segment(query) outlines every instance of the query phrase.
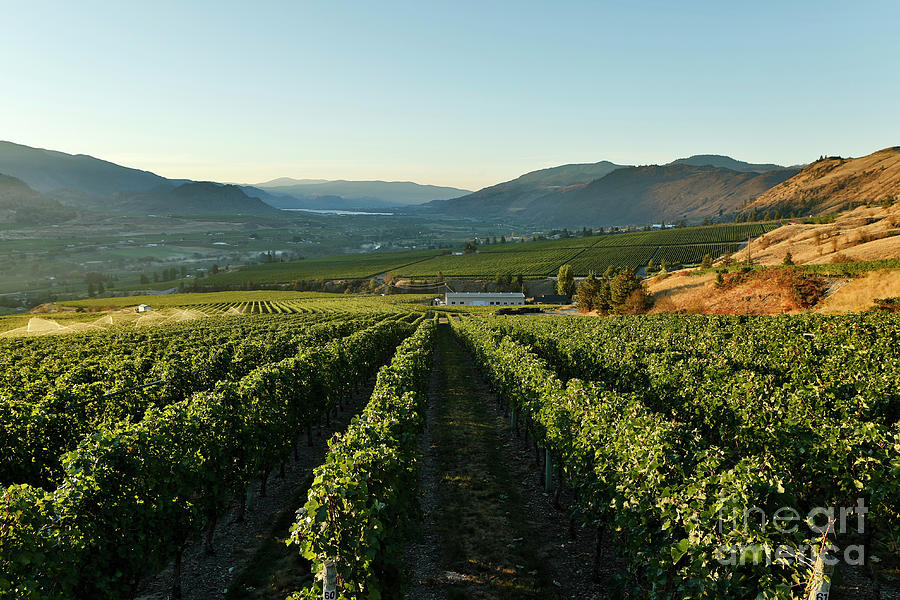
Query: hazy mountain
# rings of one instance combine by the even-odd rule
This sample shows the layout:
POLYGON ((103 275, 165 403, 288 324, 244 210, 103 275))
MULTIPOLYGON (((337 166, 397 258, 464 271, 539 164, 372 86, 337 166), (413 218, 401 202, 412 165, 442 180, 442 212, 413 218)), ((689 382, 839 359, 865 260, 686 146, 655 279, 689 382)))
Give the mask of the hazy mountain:
POLYGON ((249 188, 249 195, 236 186, 207 182, 194 182, 168 179, 150 172, 126 167, 85 155, 74 155, 0 141, 0 172, 6 172, 22 180, 34 189, 66 205, 107 214, 169 214, 190 215, 199 214, 276 215, 280 213, 260 200, 259 196, 269 196, 265 191, 249 188))
POLYGON ((0 224, 32 225, 57 223, 68 220, 76 216, 76 211, 69 207, 64 206, 56 200, 46 196, 32 189, 20 179, 0 174, 0 224))
POLYGON ((439 202, 431 202, 427 208, 440 213, 469 216, 514 214, 526 209, 532 201, 551 193, 563 191, 574 186, 581 186, 625 167, 606 161, 596 163, 582 164, 571 164, 529 172, 513 180, 491 186, 461 197, 439 202))
POLYGON ((239 186, 208 182, 190 182, 171 188, 160 188, 150 192, 119 197, 115 207, 115 211, 135 214, 218 215, 241 215, 274 216, 283 214, 258 198, 248 196, 239 186))
POLYGON ((88 200, 93 196, 103 196, 123 192, 145 192, 163 185, 176 185, 184 180, 170 180, 150 172, 126 167, 85 155, 73 155, 55 151, 35 148, 9 142, 0 142, 0 172, 19 178, 35 190, 62 200, 76 202, 80 199, 88 200))
POLYGON ((710 166, 727 169, 740 172, 750 172, 763 173, 788 168, 784 166, 773 164, 756 164, 740 161, 724 155, 694 155, 687 158, 683 158, 673 161, 668 164, 675 165, 682 164, 694 166, 710 166))
POLYGON ((253 185, 256 187, 262 188, 269 187, 276 187, 296 185, 314 184, 325 183, 329 182, 331 180, 323 179, 296 179, 288 177, 281 177, 265 182, 253 185))
POLYGON ((778 210, 785 213, 820 214, 839 211, 858 203, 878 202, 889 196, 900 198, 900 146, 881 150, 860 158, 829 157, 812 163, 796 175, 762 194, 749 206, 747 210, 778 210))
POLYGON ((309 208, 332 209, 357 208, 380 208, 419 204, 434 200, 451 198, 468 194, 470 191, 457 188, 418 184, 410 182, 364 181, 337 180, 331 181, 303 180, 292 180, 288 178, 282 178, 253 186, 285 199, 274 205, 284 208, 309 208), (291 198, 297 201, 292 203, 291 198))
POLYGON ((551 226, 622 225, 681 220, 695 221, 739 211, 745 203, 796 174, 797 169, 782 169, 765 173, 743 172, 713 167, 679 164, 673 165, 635 167, 617 170, 585 186, 544 196, 530 203, 526 210, 530 221, 551 226))

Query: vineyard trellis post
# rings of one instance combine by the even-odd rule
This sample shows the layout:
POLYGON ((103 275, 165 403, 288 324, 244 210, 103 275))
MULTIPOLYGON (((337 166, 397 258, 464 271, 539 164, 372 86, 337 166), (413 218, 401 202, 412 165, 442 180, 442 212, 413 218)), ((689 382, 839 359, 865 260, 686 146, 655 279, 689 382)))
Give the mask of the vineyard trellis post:
POLYGON ((544 480, 544 487, 546 492, 551 491, 552 487, 552 457, 551 453, 549 449, 545 449, 545 457, 544 480))

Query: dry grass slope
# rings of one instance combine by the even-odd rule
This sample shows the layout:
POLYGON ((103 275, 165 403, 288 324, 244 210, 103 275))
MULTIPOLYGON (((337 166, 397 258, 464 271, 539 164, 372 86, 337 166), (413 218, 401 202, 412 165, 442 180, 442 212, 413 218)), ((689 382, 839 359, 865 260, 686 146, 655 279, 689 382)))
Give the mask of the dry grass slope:
MULTIPOLYGON (((750 249, 754 263, 766 265, 780 265, 789 251, 795 264, 813 264, 888 259, 900 257, 900 202, 886 208, 878 206, 857 208, 843 213, 830 224, 790 224, 774 230, 751 241, 750 249)), ((747 260, 747 248, 733 255, 736 260, 747 260)))
POLYGON ((860 203, 877 202, 891 195, 900 196, 900 146, 884 149, 864 157, 852 159, 829 158, 812 163, 798 174, 765 192, 748 206, 747 210, 765 210, 774 209, 789 213, 799 209, 802 213, 821 214, 839 211, 860 203))

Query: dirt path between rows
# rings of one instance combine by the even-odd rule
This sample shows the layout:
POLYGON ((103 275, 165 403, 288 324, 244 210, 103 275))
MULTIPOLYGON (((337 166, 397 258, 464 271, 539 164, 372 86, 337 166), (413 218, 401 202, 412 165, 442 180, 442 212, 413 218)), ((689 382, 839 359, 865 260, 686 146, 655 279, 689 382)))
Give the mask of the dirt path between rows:
MULTIPOLYGON (((420 500, 423 511, 422 537, 407 546, 406 561, 410 576, 406 597, 411 600, 547 598, 605 598, 598 585, 591 582, 595 533, 589 528, 582 529, 576 540, 570 540, 568 511, 553 509, 551 496, 544 493, 534 450, 508 427, 507 420, 467 352, 459 345, 447 324, 439 327, 431 384, 427 428, 422 438, 422 459, 420 467, 420 500)), ((569 500, 564 497, 560 505, 566 506, 569 500)))

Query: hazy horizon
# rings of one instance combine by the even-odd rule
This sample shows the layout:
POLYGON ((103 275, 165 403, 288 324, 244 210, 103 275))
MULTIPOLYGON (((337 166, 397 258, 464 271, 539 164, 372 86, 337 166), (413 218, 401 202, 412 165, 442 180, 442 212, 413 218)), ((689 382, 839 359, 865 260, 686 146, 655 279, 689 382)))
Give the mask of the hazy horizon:
POLYGON ((863 155, 900 142, 900 115, 893 105, 900 92, 900 81, 889 74, 900 5, 889 2, 863 2, 851 6, 833 2, 762 3, 741 9, 708 1, 677 5, 659 2, 602 7, 588 2, 486 5, 470 2, 424 7, 419 3, 301 5, 280 1, 248 6, 164 2, 143 6, 47 2, 16 6, 16 24, 0 40, 0 51, 11 57, 0 97, 0 137, 17 143, 95 157, 177 179, 260 182, 278 178, 407 181, 475 190, 534 170, 569 163, 661 164, 695 154, 722 154, 748 162, 790 165, 809 162, 822 154, 863 155))

